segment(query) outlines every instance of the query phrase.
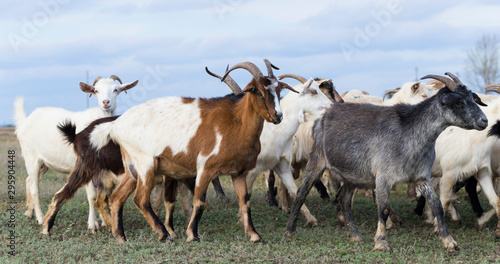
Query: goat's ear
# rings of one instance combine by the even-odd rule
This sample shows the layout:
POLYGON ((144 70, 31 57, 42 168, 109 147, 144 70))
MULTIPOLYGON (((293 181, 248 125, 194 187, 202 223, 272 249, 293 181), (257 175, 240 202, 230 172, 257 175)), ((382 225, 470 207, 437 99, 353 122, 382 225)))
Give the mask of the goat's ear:
POLYGON ((255 87, 254 87, 253 83, 249 83, 242 91, 242 93, 247 92, 253 92, 255 91, 255 87))
POLYGON ((86 93, 95 94, 96 91, 94 87, 90 85, 83 82, 80 82, 79 85, 81 90, 86 93))
MULTIPOLYGON (((299 92, 294 89, 289 85, 283 82, 279 82, 279 86, 281 87, 281 90, 285 88, 286 89, 288 89, 292 91, 292 92, 299 93, 299 92)), ((310 85, 309 83, 308 88, 310 85)))
POLYGON ((131 83, 128 83, 120 85, 119 90, 119 92, 125 91, 125 92, 130 89, 134 87, 138 84, 138 80, 135 81, 131 83))
POLYGON ((416 83, 412 85, 411 89, 412 93, 413 93, 415 94, 419 88, 420 84, 420 82, 416 82, 416 83))
POLYGON ((474 100, 478 105, 483 106, 488 106, 483 102, 482 102, 480 98, 476 93, 472 93, 474 100))

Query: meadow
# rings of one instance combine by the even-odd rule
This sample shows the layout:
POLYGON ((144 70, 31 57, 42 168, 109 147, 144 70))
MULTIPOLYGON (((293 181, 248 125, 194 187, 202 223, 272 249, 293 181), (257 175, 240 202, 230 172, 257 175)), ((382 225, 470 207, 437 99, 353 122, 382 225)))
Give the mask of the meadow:
MULTIPOLYGON (((266 187, 262 178, 257 181, 251 200, 253 223, 265 242, 256 244, 249 242, 237 220, 238 206, 230 178, 222 177, 221 182, 230 201, 218 200, 211 186, 208 195, 208 205, 200 222, 199 231, 202 243, 187 243, 185 232, 187 221, 178 204, 174 217, 174 225, 180 238, 162 244, 129 198, 124 209, 124 227, 129 242, 122 245, 117 244, 109 231, 105 227, 94 233, 87 232, 88 206, 84 191, 80 189, 74 199, 65 204, 59 213, 51 237, 40 235, 41 227, 35 221, 24 216, 25 206, 25 180, 27 176, 24 163, 16 137, 8 129, 2 128, 0 132, 0 212, 0 263, 169 263, 207 263, 215 262, 229 263, 233 262, 242 263, 500 263, 500 242, 495 243, 493 234, 497 220, 496 216, 480 231, 474 230, 474 216, 462 190, 457 194, 461 201, 457 208, 462 217, 461 223, 451 222, 447 216, 447 223, 452 235, 458 243, 460 250, 450 253, 443 250, 441 241, 433 231, 433 227, 425 223, 421 217, 413 213, 415 203, 407 198, 404 185, 400 185, 391 194, 391 202, 395 210, 404 222, 398 229, 388 231, 387 236, 391 252, 371 252, 377 221, 377 212, 372 198, 359 195, 355 198, 354 211, 355 221, 364 241, 359 243, 350 241, 343 226, 339 224, 336 216, 337 210, 332 198, 326 203, 313 189, 305 203, 320 222, 317 227, 303 227, 304 219, 300 219, 296 233, 291 239, 283 236, 288 218, 279 208, 268 206, 265 200, 266 187), (15 183, 8 181, 9 167, 9 153, 15 150, 15 183), (15 194, 9 198, 9 186, 15 186, 15 194), (15 255, 9 254, 14 243, 15 255)), ((40 183, 42 210, 46 211, 52 197, 64 184, 67 176, 49 170, 40 183)), ((481 203, 486 210, 492 208, 481 194, 481 203)))

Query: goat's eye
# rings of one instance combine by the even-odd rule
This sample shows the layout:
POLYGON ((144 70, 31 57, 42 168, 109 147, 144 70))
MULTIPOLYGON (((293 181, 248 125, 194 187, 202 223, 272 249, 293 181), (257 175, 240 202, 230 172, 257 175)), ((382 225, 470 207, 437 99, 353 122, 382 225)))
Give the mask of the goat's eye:
POLYGON ((258 92, 257 95, 259 98, 263 98, 264 96, 263 97, 262 93, 258 92))
POLYGON ((315 90, 313 90, 312 89, 311 94, 316 95, 319 93, 315 90))
POLYGON ((457 101, 459 102, 456 102, 457 107, 458 106, 462 106, 464 103, 461 101, 457 101))
POLYGON ((114 92, 118 92, 118 90, 116 89, 114 89, 114 92))

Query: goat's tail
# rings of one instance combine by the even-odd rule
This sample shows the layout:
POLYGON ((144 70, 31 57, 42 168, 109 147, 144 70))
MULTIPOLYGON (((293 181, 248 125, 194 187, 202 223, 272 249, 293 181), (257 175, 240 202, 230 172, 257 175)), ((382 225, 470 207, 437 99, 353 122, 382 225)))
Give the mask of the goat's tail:
POLYGON ((63 136, 63 137, 68 143, 73 144, 75 140, 76 136, 76 125, 70 122, 72 121, 69 120, 67 120, 62 123, 60 123, 57 127, 60 132, 63 136))
POLYGON ((113 126, 113 122, 108 122, 97 125, 90 134, 90 141, 92 146, 99 150, 108 144, 111 139, 110 137, 110 133, 113 126))
POLYGON ((24 122, 27 118, 26 111, 25 113, 24 106, 24 100, 22 96, 19 96, 18 98, 17 96, 14 102, 14 119, 16 128, 16 132, 17 130, 24 122))

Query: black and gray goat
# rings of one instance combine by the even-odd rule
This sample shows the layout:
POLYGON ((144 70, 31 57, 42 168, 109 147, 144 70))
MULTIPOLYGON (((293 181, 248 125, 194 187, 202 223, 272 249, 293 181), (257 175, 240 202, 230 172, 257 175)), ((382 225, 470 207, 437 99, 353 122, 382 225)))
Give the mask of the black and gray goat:
POLYGON ((352 198, 355 188, 375 188, 378 211, 378 226, 373 250, 390 251, 385 235, 387 218, 390 210, 389 193, 392 186, 399 182, 415 182, 418 189, 430 204, 433 212, 437 217, 439 229, 439 236, 448 252, 457 249, 457 244, 450 234, 444 220, 442 206, 430 183, 431 169, 435 159, 435 142, 440 133, 447 127, 452 125, 467 129, 484 130, 488 123, 486 116, 476 104, 484 105, 476 94, 467 89, 453 74, 445 73, 453 79, 435 75, 427 75, 421 79, 432 78, 443 82, 446 86, 434 96, 416 105, 400 104, 388 107, 363 104, 334 104, 321 119, 317 120, 313 129, 314 145, 304 173, 304 180, 299 188, 287 226, 286 235, 290 237, 295 230, 300 209, 315 180, 319 178, 325 169, 329 169, 344 181, 344 185, 340 193, 339 206, 343 213, 348 234, 354 242, 362 240, 354 223, 351 205, 352 198))

